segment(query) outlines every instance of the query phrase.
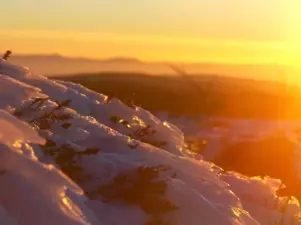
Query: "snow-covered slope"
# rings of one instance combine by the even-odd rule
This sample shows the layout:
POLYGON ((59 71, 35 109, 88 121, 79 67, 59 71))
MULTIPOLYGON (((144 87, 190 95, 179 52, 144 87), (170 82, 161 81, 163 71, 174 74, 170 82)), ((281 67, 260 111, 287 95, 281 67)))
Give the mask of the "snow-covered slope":
POLYGON ((240 224, 251 225, 299 224, 297 216, 300 212, 299 202, 294 198, 278 197, 276 193, 281 181, 270 178, 246 177, 234 172, 226 172, 212 163, 202 160, 187 149, 182 131, 172 124, 159 119, 146 110, 91 91, 80 85, 67 82, 56 82, 5 61, 0 60, 0 177, 2 181, 0 187, 0 224, 43 225, 93 224, 116 225, 236 225, 240 224))

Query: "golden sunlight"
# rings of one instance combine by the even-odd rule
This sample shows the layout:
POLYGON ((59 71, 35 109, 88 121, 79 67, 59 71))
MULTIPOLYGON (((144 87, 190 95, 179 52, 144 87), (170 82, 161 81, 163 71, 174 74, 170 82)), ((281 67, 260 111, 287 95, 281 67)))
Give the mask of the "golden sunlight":
POLYGON ((286 48, 286 52, 285 57, 288 63, 293 66, 298 67, 300 66, 301 46, 301 16, 300 11, 301 5, 301 1, 295 0, 291 0, 287 5, 287 20, 286 25, 287 23, 286 38, 285 42, 286 48))

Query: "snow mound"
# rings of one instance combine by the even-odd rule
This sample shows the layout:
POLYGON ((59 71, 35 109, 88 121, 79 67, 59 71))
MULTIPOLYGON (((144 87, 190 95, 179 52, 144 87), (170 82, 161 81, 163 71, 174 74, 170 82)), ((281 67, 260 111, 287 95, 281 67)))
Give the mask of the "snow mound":
POLYGON ((201 224, 220 225, 250 225, 299 224, 297 216, 300 212, 299 202, 294 198, 280 197, 276 194, 281 181, 270 178, 246 177, 234 172, 226 172, 212 163, 198 159, 186 146, 183 132, 173 124, 159 119, 146 110, 91 91, 82 86, 68 82, 54 81, 0 59, 0 100, 0 176, 2 180, 0 188, 0 224, 15 224, 30 225, 51 224, 66 225, 70 224, 160 225, 182 224, 197 225, 201 224))
POLYGON ((84 224, 89 224, 89 209, 84 205, 85 198, 82 193, 81 189, 64 175, 52 166, 47 166, 38 162, 29 143, 36 143, 43 144, 44 140, 28 125, 22 122, 5 111, 0 110, 0 178, 1 180, 0 193, 1 210, 0 217, 1 224, 84 224), (32 155, 21 153, 25 150, 29 152, 31 151, 32 155), (85 211, 88 213, 86 216, 85 211))

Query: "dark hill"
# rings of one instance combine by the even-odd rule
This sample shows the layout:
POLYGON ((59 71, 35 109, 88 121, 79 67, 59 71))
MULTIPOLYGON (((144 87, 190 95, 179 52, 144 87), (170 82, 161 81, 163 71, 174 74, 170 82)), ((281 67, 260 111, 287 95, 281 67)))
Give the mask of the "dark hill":
POLYGON ((145 74, 121 73, 101 73, 99 74, 84 74, 66 77, 55 77, 55 79, 67 80, 79 83, 98 92, 112 96, 113 95, 124 101, 133 100, 136 104, 153 111, 167 111, 171 114, 176 115, 195 115, 206 114, 218 116, 264 119, 284 119, 301 118, 301 107, 299 106, 301 101, 301 96, 297 89, 291 86, 285 86, 279 83, 273 82, 257 81, 246 79, 224 77, 212 76, 213 75, 186 78, 188 77, 154 76, 149 76, 145 74))

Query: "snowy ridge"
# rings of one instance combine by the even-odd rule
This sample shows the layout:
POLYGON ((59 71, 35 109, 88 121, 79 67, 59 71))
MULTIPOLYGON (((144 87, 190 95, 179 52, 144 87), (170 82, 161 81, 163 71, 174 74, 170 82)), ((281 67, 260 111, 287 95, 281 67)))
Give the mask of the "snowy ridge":
POLYGON ((28 69, 13 65, 6 61, 0 60, 0 178, 2 182, 0 188, 0 224, 45 225, 59 224, 147 225, 230 225, 234 224, 255 225, 282 225, 301 224, 297 217, 300 212, 299 202, 294 198, 276 196, 281 181, 270 178, 247 177, 233 172, 226 172, 212 163, 201 160, 187 148, 183 132, 172 124, 159 119, 146 110, 91 91, 80 85, 67 82, 58 82, 50 80, 45 77, 31 73, 28 69))

